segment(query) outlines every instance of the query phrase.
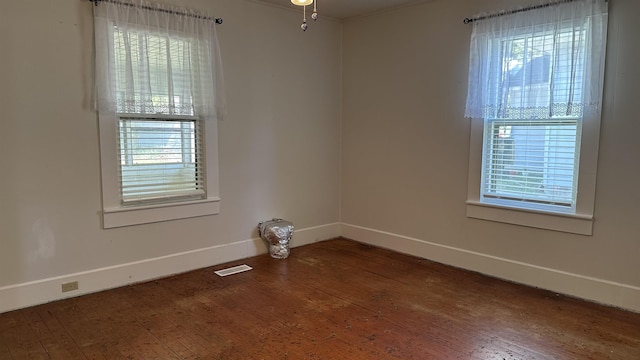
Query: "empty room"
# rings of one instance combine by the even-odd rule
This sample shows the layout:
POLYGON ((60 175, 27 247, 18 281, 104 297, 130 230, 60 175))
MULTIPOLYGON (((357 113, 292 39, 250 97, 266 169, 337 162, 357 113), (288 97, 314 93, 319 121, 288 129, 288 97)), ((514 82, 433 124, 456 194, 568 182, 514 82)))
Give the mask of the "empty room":
POLYGON ((0 360, 43 359, 458 359, 489 360, 564 359, 640 360, 640 208, 640 117, 632 115, 640 90, 639 0, 0 0, 0 106, 2 113, 0 176, 0 360))

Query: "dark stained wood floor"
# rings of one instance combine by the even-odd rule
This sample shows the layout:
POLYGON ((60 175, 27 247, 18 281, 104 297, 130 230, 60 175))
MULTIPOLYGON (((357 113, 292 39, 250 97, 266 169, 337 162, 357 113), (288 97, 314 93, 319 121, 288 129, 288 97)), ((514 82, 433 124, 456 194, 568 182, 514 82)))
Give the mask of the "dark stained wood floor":
POLYGON ((562 359, 640 359, 640 314, 614 309, 495 279, 342 239, 338 239, 293 249, 288 260, 274 260, 266 255, 168 278, 29 308, 0 315, 0 359, 345 359, 472 359, 495 360, 562 359), (250 264, 255 270, 222 278, 214 274, 214 270, 242 263, 250 264))

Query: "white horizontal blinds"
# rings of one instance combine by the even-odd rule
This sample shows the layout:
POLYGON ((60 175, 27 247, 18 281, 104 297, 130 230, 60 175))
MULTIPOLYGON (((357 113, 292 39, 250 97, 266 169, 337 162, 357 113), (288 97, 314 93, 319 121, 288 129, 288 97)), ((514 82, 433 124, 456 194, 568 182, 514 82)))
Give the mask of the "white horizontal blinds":
POLYGON ((215 24, 206 14, 201 14, 189 9, 151 3, 144 0, 124 0, 112 1, 102 0, 94 6, 94 22, 96 46, 96 104, 101 113, 125 112, 130 113, 196 114, 205 120, 223 119, 225 111, 222 65, 215 24))
POLYGON ((118 113, 139 114, 194 115, 193 88, 194 70, 192 66, 193 46, 188 40, 166 36, 162 36, 136 29, 132 30, 115 26, 113 35, 115 58, 114 67, 116 94, 116 108, 118 113))
POLYGON ((564 116, 582 117, 586 112, 594 116, 599 115, 602 94, 604 55, 606 46, 607 4, 605 0, 575 0, 532 10, 487 18, 473 23, 470 50, 469 77, 465 116, 471 118, 538 118, 564 116))
POLYGON ((116 110, 119 117, 119 140, 118 155, 120 159, 120 177, 121 199, 123 204, 147 203, 201 199, 206 197, 204 166, 201 135, 201 121, 197 115, 193 95, 196 79, 193 61, 197 48, 187 39, 160 34, 138 27, 133 28, 115 26, 113 32, 114 67, 116 98, 116 110))
POLYGON ((495 74, 497 78, 493 82, 497 96, 493 113, 485 114, 489 117, 504 118, 535 119, 563 116, 581 117, 583 109, 583 80, 585 68, 585 40, 586 32, 585 23, 571 21, 558 24, 551 30, 548 25, 540 26, 537 32, 523 35, 517 34, 513 36, 494 40, 495 51, 501 67, 495 74))
POLYGON ((576 193, 577 165, 579 137, 579 125, 577 119, 552 119, 531 121, 527 120, 496 119, 487 122, 485 131, 486 137, 484 153, 484 171, 482 179, 482 193, 485 198, 489 198, 570 207, 574 204, 576 193))
POLYGON ((486 121, 482 193, 485 198, 489 198, 554 205, 570 208, 574 205, 577 192, 578 136, 581 125, 585 43, 586 30, 584 22, 571 22, 562 22, 551 29, 546 25, 539 27, 537 32, 521 34, 516 32, 513 36, 493 40, 494 50, 500 65, 493 83, 495 87, 496 104, 486 121))
POLYGON ((174 200, 199 199, 203 198, 205 194, 205 181, 203 165, 202 133, 202 122, 197 120, 155 120, 131 118, 121 118, 119 122, 119 138, 121 193, 123 203, 127 204, 141 202, 165 201, 169 198, 174 200))

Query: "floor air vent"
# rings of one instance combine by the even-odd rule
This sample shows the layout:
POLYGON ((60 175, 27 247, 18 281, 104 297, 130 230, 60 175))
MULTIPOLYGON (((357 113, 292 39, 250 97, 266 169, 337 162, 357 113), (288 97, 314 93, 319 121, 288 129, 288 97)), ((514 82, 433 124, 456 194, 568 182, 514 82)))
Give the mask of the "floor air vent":
POLYGON ((242 265, 241 265, 215 271, 216 274, 222 277, 231 275, 251 270, 253 269, 249 266, 244 264, 242 265))

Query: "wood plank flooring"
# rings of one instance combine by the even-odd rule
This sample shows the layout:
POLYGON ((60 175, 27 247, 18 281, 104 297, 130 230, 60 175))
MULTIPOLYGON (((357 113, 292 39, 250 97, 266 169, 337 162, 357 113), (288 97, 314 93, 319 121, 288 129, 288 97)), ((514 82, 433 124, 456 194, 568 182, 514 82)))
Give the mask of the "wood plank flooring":
POLYGON ((290 259, 276 260, 265 255, 159 280, 38 306, 0 315, 0 360, 33 359, 325 359, 456 359, 501 360, 556 359, 640 360, 640 315, 490 278, 474 273, 342 239, 338 239, 293 249, 290 259), (255 270, 222 278, 214 274, 215 270, 245 262, 255 270))

